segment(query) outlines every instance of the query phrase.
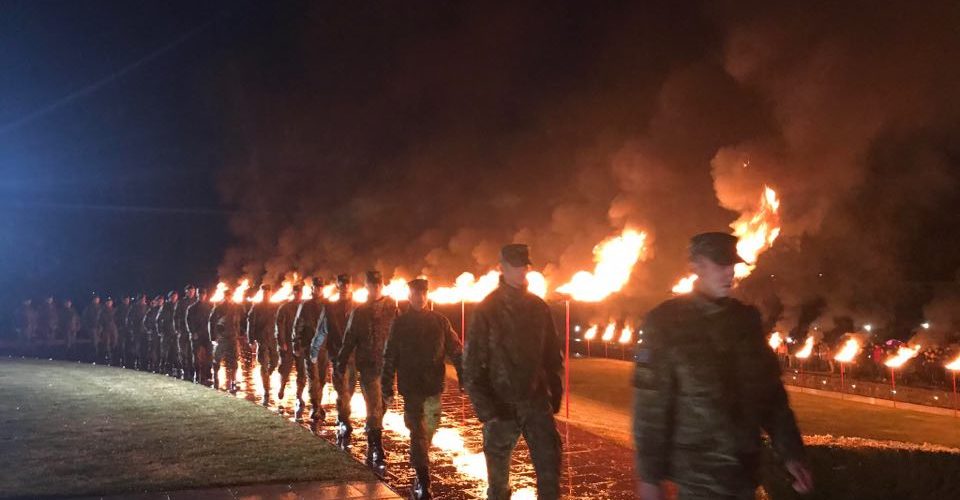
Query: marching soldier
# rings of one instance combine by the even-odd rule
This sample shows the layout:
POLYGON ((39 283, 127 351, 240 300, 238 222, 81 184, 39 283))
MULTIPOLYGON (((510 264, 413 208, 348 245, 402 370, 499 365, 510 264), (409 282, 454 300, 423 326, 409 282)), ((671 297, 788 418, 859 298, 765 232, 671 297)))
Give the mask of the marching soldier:
POLYGON ((191 345, 191 351, 194 357, 192 361, 196 375, 197 383, 206 386, 211 385, 213 377, 212 370, 212 340, 209 328, 209 321, 212 308, 206 291, 201 291, 198 299, 186 309, 186 326, 191 345))
POLYGON ((412 496, 416 500, 431 499, 428 450, 440 419, 440 397, 444 387, 445 371, 444 358, 450 359, 456 369, 459 379, 461 368, 462 346, 447 317, 426 309, 428 288, 428 282, 424 279, 416 279, 409 282, 410 295, 409 300, 410 308, 394 321, 386 344, 381 385, 385 405, 390 405, 394 397, 394 377, 404 401, 404 422, 410 433, 410 462, 416 473, 412 496))
MULTIPOLYGON (((311 358, 322 378, 320 382, 321 386, 325 380, 328 360, 336 360, 343 341, 344 330, 353 306, 350 275, 340 274, 337 278, 337 291, 336 300, 331 300, 326 303, 315 335, 311 344, 311 358)), ((357 382, 355 360, 352 356, 345 360, 340 360, 340 370, 335 367, 332 371, 332 381, 337 394, 336 406, 337 410, 337 444, 341 449, 349 448, 352 429, 350 418, 351 414, 350 403, 357 382)))
POLYGON ((80 318, 72 304, 72 300, 68 298, 62 301, 59 311, 59 323, 60 334, 66 342, 66 349, 67 359, 74 360, 79 360, 79 356, 76 350, 76 343, 77 333, 80 327, 80 318))
POLYGON ((310 296, 306 296, 307 286, 301 296, 301 300, 295 315, 292 339, 293 352, 297 373, 296 381, 297 389, 297 407, 295 415, 296 420, 302 419, 304 404, 302 396, 305 386, 308 388, 311 405, 311 425, 314 431, 325 418, 325 412, 321 405, 322 384, 317 366, 310 355, 310 347, 317 330, 323 306, 322 298, 320 293, 323 285, 322 280, 314 278, 310 296))
POLYGON ((382 295, 383 283, 381 273, 377 271, 367 271, 366 276, 366 286, 369 293, 368 301, 352 311, 344 332, 343 343, 337 357, 336 370, 343 375, 350 357, 355 354, 356 365, 359 376, 361 389, 366 405, 365 430, 368 442, 367 461, 379 467, 384 466, 385 460, 382 444, 382 419, 384 412, 381 390, 381 380, 384 349, 387 337, 398 312, 394 301, 382 295))
POLYGON ((127 367, 144 370, 145 356, 146 334, 144 320, 146 314, 149 307, 146 295, 142 293, 137 296, 136 301, 131 305, 128 312, 126 321, 129 332, 128 343, 125 354, 126 362, 127 367))
POLYGON ((529 251, 527 245, 513 244, 502 247, 500 266, 502 273, 499 286, 480 303, 472 318, 467 336, 463 364, 464 384, 483 427, 484 449, 488 478, 487 497, 492 500, 510 499, 509 474, 510 457, 521 433, 529 447, 537 479, 538 499, 555 499, 559 498, 559 479, 561 459, 561 442, 555 426, 554 415, 559 410, 563 392, 563 358, 560 342, 549 307, 544 301, 527 290, 526 275, 530 268, 529 251))
POLYGON ((236 394, 238 390, 236 379, 236 371, 239 365, 238 359, 239 349, 239 339, 241 332, 241 318, 243 314, 242 305, 226 301, 217 305, 210 317, 210 329, 216 340, 213 356, 214 362, 214 386, 219 389, 219 371, 220 367, 225 367, 226 387, 231 394, 236 394))
POLYGON ((187 324, 187 309, 197 302, 197 290, 195 286, 187 284, 184 288, 184 298, 177 303, 174 310, 174 324, 176 332, 177 341, 178 363, 181 368, 181 379, 195 382, 194 365, 194 359, 190 335, 187 324))
POLYGON ((146 350, 145 363, 146 369, 155 373, 161 373, 161 341, 158 321, 160 313, 164 300, 162 296, 158 295, 153 298, 144 318, 143 321, 146 338, 146 350))
POLYGON ((263 293, 263 302, 254 303, 248 313, 246 327, 248 343, 257 343, 257 359, 260 366, 260 373, 263 386, 262 405, 267 407, 270 401, 271 383, 270 379, 279 362, 279 355, 275 331, 276 325, 277 304, 269 302, 272 290, 271 286, 267 284, 261 284, 260 289, 263 293))
POLYGON ((776 356, 766 344, 759 311, 730 297, 736 264, 742 261, 737 252, 737 238, 724 233, 703 233, 692 238, 689 257, 692 269, 698 276, 694 292, 666 301, 648 314, 643 327, 644 343, 636 350, 634 434, 641 498, 662 499, 661 481, 671 479, 678 485, 680 498, 707 498, 754 499, 761 451, 761 429, 766 431, 795 481, 794 488, 802 493, 812 490, 812 476, 803 462, 803 444, 780 377, 780 369, 776 356), (712 394, 708 399, 699 394, 712 394))
POLYGON ((179 299, 179 294, 175 291, 168 292, 166 302, 162 304, 158 313, 157 319, 160 342, 160 369, 161 373, 171 376, 178 376, 179 358, 177 333, 175 323, 175 313, 179 299))
POLYGON ((118 340, 118 333, 116 321, 116 311, 112 297, 107 297, 102 308, 100 316, 100 328, 101 336, 97 343, 98 349, 97 356, 97 360, 116 365, 118 361, 115 357, 116 347, 118 340))
MULTIPOLYGON (((275 336, 279 352, 279 362, 280 384, 278 395, 281 404, 285 394, 285 389, 295 362, 292 343, 292 338, 294 322, 299 305, 298 301, 290 300, 279 305, 277 309, 275 321, 275 336)), ((293 285, 293 297, 300 297, 302 287, 298 285, 293 285)))
POLYGON ((131 334, 132 335, 129 319, 129 313, 131 309, 131 299, 129 295, 124 295, 121 299, 120 303, 116 307, 115 316, 118 332, 118 341, 115 350, 114 358, 115 357, 120 366, 131 367, 133 362, 128 353, 129 346, 132 344, 131 334))
POLYGON ((86 360, 95 361, 98 348, 97 342, 100 337, 100 323, 101 305, 99 295, 93 294, 91 301, 84 310, 81 317, 81 327, 84 339, 89 340, 90 344, 89 348, 85 349, 88 353, 83 356, 86 360), (93 353, 88 352, 91 348, 93 353))

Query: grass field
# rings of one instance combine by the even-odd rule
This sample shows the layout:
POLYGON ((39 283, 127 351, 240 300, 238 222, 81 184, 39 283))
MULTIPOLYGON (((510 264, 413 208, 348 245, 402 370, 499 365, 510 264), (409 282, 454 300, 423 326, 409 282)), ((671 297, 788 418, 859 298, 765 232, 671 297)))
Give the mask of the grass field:
MULTIPOLYGON (((960 419, 819 397, 807 394, 790 393, 790 399, 804 435, 831 435, 835 438, 813 438, 807 451, 819 485, 816 494, 806 498, 960 498, 960 454, 939 447, 960 448, 960 419), (920 446, 900 445, 887 440, 919 444, 928 443, 939 446, 920 446), (865 439, 833 439, 840 436, 865 439)), ((632 446, 630 431, 633 393, 630 383, 632 365, 627 362, 597 359, 574 359, 571 364, 571 422, 628 446, 632 446)), ((764 471, 764 483, 773 498, 791 498, 795 496, 785 483, 785 476, 770 459, 764 471)))
POLYGON ((156 375, 109 367, 35 360, 0 359, 0 496, 34 496, 72 494, 101 494, 182 489, 286 481, 329 480, 373 480, 371 472, 326 442, 260 406, 199 386, 156 375))

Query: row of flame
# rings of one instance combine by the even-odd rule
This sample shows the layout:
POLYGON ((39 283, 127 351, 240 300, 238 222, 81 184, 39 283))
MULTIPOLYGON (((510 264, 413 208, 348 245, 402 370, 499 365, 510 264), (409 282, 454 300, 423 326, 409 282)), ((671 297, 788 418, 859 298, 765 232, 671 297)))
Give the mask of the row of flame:
MULTIPOLYGON (((557 287, 555 291, 579 302, 599 302, 626 286, 636 263, 647 256, 646 233, 632 229, 625 229, 621 234, 603 241, 594 248, 594 271, 577 271, 567 283, 557 287)), ((772 246, 780 233, 779 209, 780 203, 774 190, 765 186, 757 211, 745 214, 732 224, 733 234, 739 238, 737 251, 746 262, 736 266, 735 275, 738 280, 750 275, 760 254, 772 246)), ((465 272, 458 276, 453 285, 434 289, 429 294, 429 299, 437 304, 470 303, 480 302, 499 285, 499 271, 490 271, 478 279, 473 273, 465 272)), ((266 298, 261 290, 251 297, 246 297, 251 285, 250 279, 242 279, 230 294, 230 300, 237 303, 267 301, 277 303, 295 300, 294 285, 300 280, 294 272, 293 278, 284 281, 280 288, 266 298)), ((383 295, 398 301, 408 300, 409 294, 406 278, 394 277, 384 288, 383 295)), ((301 298, 311 299, 315 293, 320 293, 325 300, 336 301, 340 298, 335 285, 326 285, 317 292, 309 279, 303 282, 301 298)), ((541 272, 532 271, 527 274, 528 290, 542 298, 548 294, 548 282, 541 272)), ((672 289, 675 294, 690 293, 697 278, 694 273, 680 279, 672 289)), ((221 281, 210 300, 215 303, 225 301, 230 287, 221 281)), ((358 289, 353 294, 352 301, 360 303, 367 302, 368 294, 365 289, 358 289)))
MULTIPOLYGON (((884 365, 890 368, 900 368, 908 361, 918 355, 922 347, 919 343, 912 346, 903 345, 899 347, 896 353, 890 356, 884 361, 884 365)), ((834 360, 842 363, 851 362, 861 350, 862 346, 860 341, 855 338, 848 338, 834 356, 834 360)), ((803 345, 794 355, 799 359, 808 359, 812 353, 815 341, 813 337, 808 336, 803 345)), ((775 351, 779 350, 786 340, 779 332, 774 332, 769 339, 769 345, 775 351)), ((949 371, 960 371, 960 354, 955 359, 945 366, 949 371)))

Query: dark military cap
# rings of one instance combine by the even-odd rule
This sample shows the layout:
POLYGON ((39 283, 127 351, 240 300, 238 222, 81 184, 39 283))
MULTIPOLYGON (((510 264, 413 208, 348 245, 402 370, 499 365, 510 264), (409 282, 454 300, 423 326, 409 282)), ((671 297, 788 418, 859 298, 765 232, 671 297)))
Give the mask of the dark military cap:
POLYGON ((325 285, 325 281, 322 277, 316 276, 312 278, 312 283, 315 288, 320 288, 324 286, 325 285))
POLYGON ((166 298, 169 299, 171 299, 174 295, 178 295, 177 291, 173 290, 171 290, 166 294, 166 298))
POLYGON ((382 284, 383 282, 382 276, 381 272, 374 270, 370 270, 372 271, 367 271, 365 275, 365 279, 367 283, 376 284, 382 284))
POLYGON ((509 244, 501 248, 501 260, 515 267, 519 267, 532 264, 529 255, 529 247, 525 244, 509 244))
POLYGON ((429 283, 427 279, 422 278, 418 278, 408 282, 408 286, 411 290, 416 291, 424 292, 428 291, 429 287, 429 283))
POLYGON ((195 286, 191 284, 187 284, 184 288, 184 292, 188 292, 190 290, 196 289, 196 287, 195 286))
POLYGON ((730 234, 719 232, 709 232, 696 235, 690 240, 689 252, 691 259, 696 256, 705 256, 717 264, 726 266, 744 262, 737 252, 737 247, 738 238, 730 234))
POLYGON ((343 284, 349 284, 351 283, 351 279, 350 275, 346 274, 339 274, 337 277, 337 282, 343 284))
POLYGON ((295 292, 299 293, 302 289, 302 285, 300 284, 296 284, 292 286, 292 290, 295 292))

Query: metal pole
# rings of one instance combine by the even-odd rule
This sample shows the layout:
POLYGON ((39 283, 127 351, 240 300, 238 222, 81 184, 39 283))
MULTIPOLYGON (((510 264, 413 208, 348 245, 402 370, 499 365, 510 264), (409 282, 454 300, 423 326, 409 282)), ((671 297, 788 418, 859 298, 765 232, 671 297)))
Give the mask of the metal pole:
POLYGON ((957 386, 957 378, 956 373, 954 370, 952 373, 952 380, 954 396, 954 416, 957 417, 957 408, 958 404, 957 397, 958 399, 957 386))
POLYGON ((462 344, 465 344, 465 301, 461 301, 461 340, 462 344))
POLYGON ((565 366, 565 384, 564 382, 565 394, 566 418, 569 419, 570 401, 570 387, 569 383, 570 377, 570 300, 565 300, 565 328, 566 350, 564 368, 565 366))
POLYGON ((890 371, 891 371, 892 394, 893 404, 894 408, 896 408, 896 388, 895 373, 895 369, 891 367, 890 371))
POLYGON ((844 363, 842 362, 840 363, 841 369, 841 399, 843 399, 844 395, 845 390, 844 392, 845 387, 844 382, 844 363))

